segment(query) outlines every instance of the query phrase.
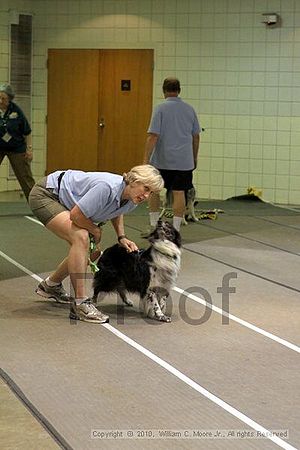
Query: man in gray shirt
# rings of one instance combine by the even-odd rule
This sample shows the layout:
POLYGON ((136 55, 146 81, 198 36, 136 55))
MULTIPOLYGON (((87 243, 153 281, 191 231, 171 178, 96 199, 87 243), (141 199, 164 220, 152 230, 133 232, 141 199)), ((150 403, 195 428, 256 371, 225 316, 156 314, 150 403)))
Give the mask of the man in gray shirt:
MULTIPOLYGON (((192 172, 196 168, 200 138, 200 127, 195 110, 188 104, 183 101, 179 96, 181 90, 179 80, 175 78, 166 78, 163 83, 163 90, 165 102, 157 106, 154 111, 148 131, 148 135, 145 148, 144 163, 150 163, 159 170, 164 181, 166 190, 172 190, 173 194, 173 225, 179 232, 185 209, 185 191, 192 188, 192 172)), ((151 228, 155 226, 159 217, 160 199, 159 194, 152 194, 149 200, 150 212, 150 222, 151 228)))

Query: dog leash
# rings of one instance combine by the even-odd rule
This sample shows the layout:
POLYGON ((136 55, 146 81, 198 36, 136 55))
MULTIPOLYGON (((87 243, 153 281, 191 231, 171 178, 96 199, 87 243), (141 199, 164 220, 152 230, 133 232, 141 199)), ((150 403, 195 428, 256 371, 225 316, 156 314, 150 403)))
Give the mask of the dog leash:
POLYGON ((99 269, 96 263, 92 261, 90 257, 92 253, 93 253, 98 250, 95 241, 94 236, 90 234, 89 237, 90 242, 89 243, 89 250, 88 263, 91 269, 91 272, 94 274, 99 271, 99 269))
MULTIPOLYGON (((89 233, 89 250, 88 263, 90 267, 93 274, 94 274, 99 271, 97 264, 90 259, 90 255, 96 251, 99 251, 95 242, 95 240, 93 235, 89 233)), ((106 221, 102 221, 97 224, 97 226, 101 228, 103 226, 106 224, 106 221)), ((102 253, 100 250, 100 257, 102 253)))

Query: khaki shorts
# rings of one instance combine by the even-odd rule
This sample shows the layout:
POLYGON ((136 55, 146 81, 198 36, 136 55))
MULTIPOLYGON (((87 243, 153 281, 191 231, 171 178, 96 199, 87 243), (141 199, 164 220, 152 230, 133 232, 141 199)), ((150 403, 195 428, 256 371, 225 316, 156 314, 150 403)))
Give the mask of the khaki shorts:
POLYGON ((59 200, 57 195, 53 193, 53 189, 49 188, 46 188, 46 184, 47 178, 45 177, 34 185, 30 193, 28 201, 30 207, 35 216, 45 225, 53 218, 58 214, 65 211, 69 211, 66 207, 59 203, 59 200))

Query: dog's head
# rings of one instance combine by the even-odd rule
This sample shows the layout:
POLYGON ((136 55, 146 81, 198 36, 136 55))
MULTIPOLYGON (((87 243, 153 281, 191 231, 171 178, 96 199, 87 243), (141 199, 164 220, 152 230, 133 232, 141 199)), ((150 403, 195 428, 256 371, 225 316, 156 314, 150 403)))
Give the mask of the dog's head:
POLYGON ((179 248, 181 247, 181 238, 180 233, 176 230, 172 224, 166 221, 159 220, 156 227, 150 234, 148 237, 148 242, 153 243, 156 241, 163 241, 167 240, 172 242, 173 243, 179 248))

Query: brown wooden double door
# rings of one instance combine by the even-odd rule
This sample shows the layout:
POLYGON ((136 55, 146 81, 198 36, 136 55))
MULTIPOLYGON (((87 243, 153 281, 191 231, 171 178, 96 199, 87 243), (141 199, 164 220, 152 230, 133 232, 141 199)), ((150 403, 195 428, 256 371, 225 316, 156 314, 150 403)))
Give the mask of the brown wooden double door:
POLYGON ((51 49, 48 53, 48 96, 47 119, 47 173, 57 170, 70 168, 88 171, 106 171, 121 173, 128 171, 132 166, 142 163, 146 134, 152 110, 153 68, 153 50, 122 50, 51 49))

